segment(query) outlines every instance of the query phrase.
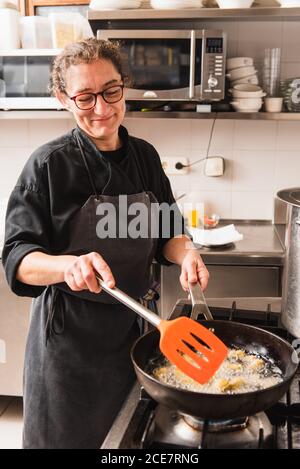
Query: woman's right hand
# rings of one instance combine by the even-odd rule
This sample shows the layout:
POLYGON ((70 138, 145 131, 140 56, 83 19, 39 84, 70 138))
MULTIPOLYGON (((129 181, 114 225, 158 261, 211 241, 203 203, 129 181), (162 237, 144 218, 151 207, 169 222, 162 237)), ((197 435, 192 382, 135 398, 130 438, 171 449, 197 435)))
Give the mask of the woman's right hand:
POLYGON ((92 252, 88 254, 76 257, 72 256, 67 266, 64 271, 64 280, 70 288, 74 291, 88 290, 93 293, 100 293, 101 288, 96 278, 96 274, 98 273, 105 283, 112 289, 115 285, 115 280, 111 271, 108 265, 104 260, 101 255, 95 252, 92 252))

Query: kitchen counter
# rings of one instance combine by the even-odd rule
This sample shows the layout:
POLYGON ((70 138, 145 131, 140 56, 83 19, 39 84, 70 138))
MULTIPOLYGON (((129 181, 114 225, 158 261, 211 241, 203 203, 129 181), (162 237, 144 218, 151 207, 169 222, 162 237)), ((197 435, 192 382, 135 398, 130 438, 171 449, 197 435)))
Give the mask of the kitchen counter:
POLYGON ((199 251, 204 261, 208 265, 225 264, 234 265, 264 265, 281 266, 284 262, 284 225, 274 225, 270 222, 266 221, 257 221, 253 220, 249 221, 222 220, 219 227, 233 223, 238 231, 244 236, 243 240, 224 246, 211 248, 203 247, 199 247, 199 251))

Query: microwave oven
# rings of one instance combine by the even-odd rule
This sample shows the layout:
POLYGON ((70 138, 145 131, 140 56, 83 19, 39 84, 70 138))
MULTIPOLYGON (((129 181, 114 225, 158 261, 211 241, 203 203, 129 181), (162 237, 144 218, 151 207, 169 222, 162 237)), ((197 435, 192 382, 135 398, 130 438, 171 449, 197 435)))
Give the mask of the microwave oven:
POLYGON ((58 52, 54 50, 45 51, 41 50, 33 51, 19 49, 15 51, 0 51, 0 109, 4 110, 23 109, 62 109, 63 107, 55 97, 51 97, 48 88, 51 67, 53 56, 58 52))
POLYGON ((224 98, 226 57, 226 35, 222 30, 200 30, 97 30, 97 38, 120 42, 126 70, 126 74, 130 76, 131 84, 126 88, 125 95, 127 100, 182 101, 218 101, 224 98))

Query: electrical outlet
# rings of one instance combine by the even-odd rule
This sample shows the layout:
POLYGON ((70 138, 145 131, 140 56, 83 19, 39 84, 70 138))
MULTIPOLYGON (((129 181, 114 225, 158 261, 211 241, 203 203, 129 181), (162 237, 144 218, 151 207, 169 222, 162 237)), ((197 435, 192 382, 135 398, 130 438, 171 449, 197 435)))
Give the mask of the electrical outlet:
POLYGON ((167 175, 184 175, 188 173, 188 168, 184 167, 180 169, 177 169, 176 166, 177 163, 181 163, 183 165, 188 165, 188 158, 184 157, 170 157, 162 159, 162 166, 164 170, 167 175))
POLYGON ((209 157, 205 160, 204 173, 206 176, 213 177, 223 176, 225 169, 225 161, 223 157, 215 156, 217 157, 209 157))

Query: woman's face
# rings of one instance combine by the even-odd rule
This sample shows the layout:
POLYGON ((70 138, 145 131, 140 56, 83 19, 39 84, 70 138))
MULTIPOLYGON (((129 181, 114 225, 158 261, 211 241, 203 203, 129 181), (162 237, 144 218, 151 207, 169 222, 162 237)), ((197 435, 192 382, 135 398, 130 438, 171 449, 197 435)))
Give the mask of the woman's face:
MULTIPOLYGON (((65 96, 64 103, 72 112, 79 127, 90 136, 100 149, 115 149, 118 144, 118 130, 124 118, 125 112, 125 100, 123 96, 120 101, 110 104, 104 101, 103 96, 98 95, 95 107, 89 110, 82 110, 77 107, 74 101, 65 96)), ((66 92, 69 97, 73 97, 81 93, 97 93, 108 89, 114 86, 122 84, 122 80, 120 75, 114 66, 111 61, 100 59, 88 64, 83 63, 75 65, 71 65, 68 69, 66 75, 66 92)))

